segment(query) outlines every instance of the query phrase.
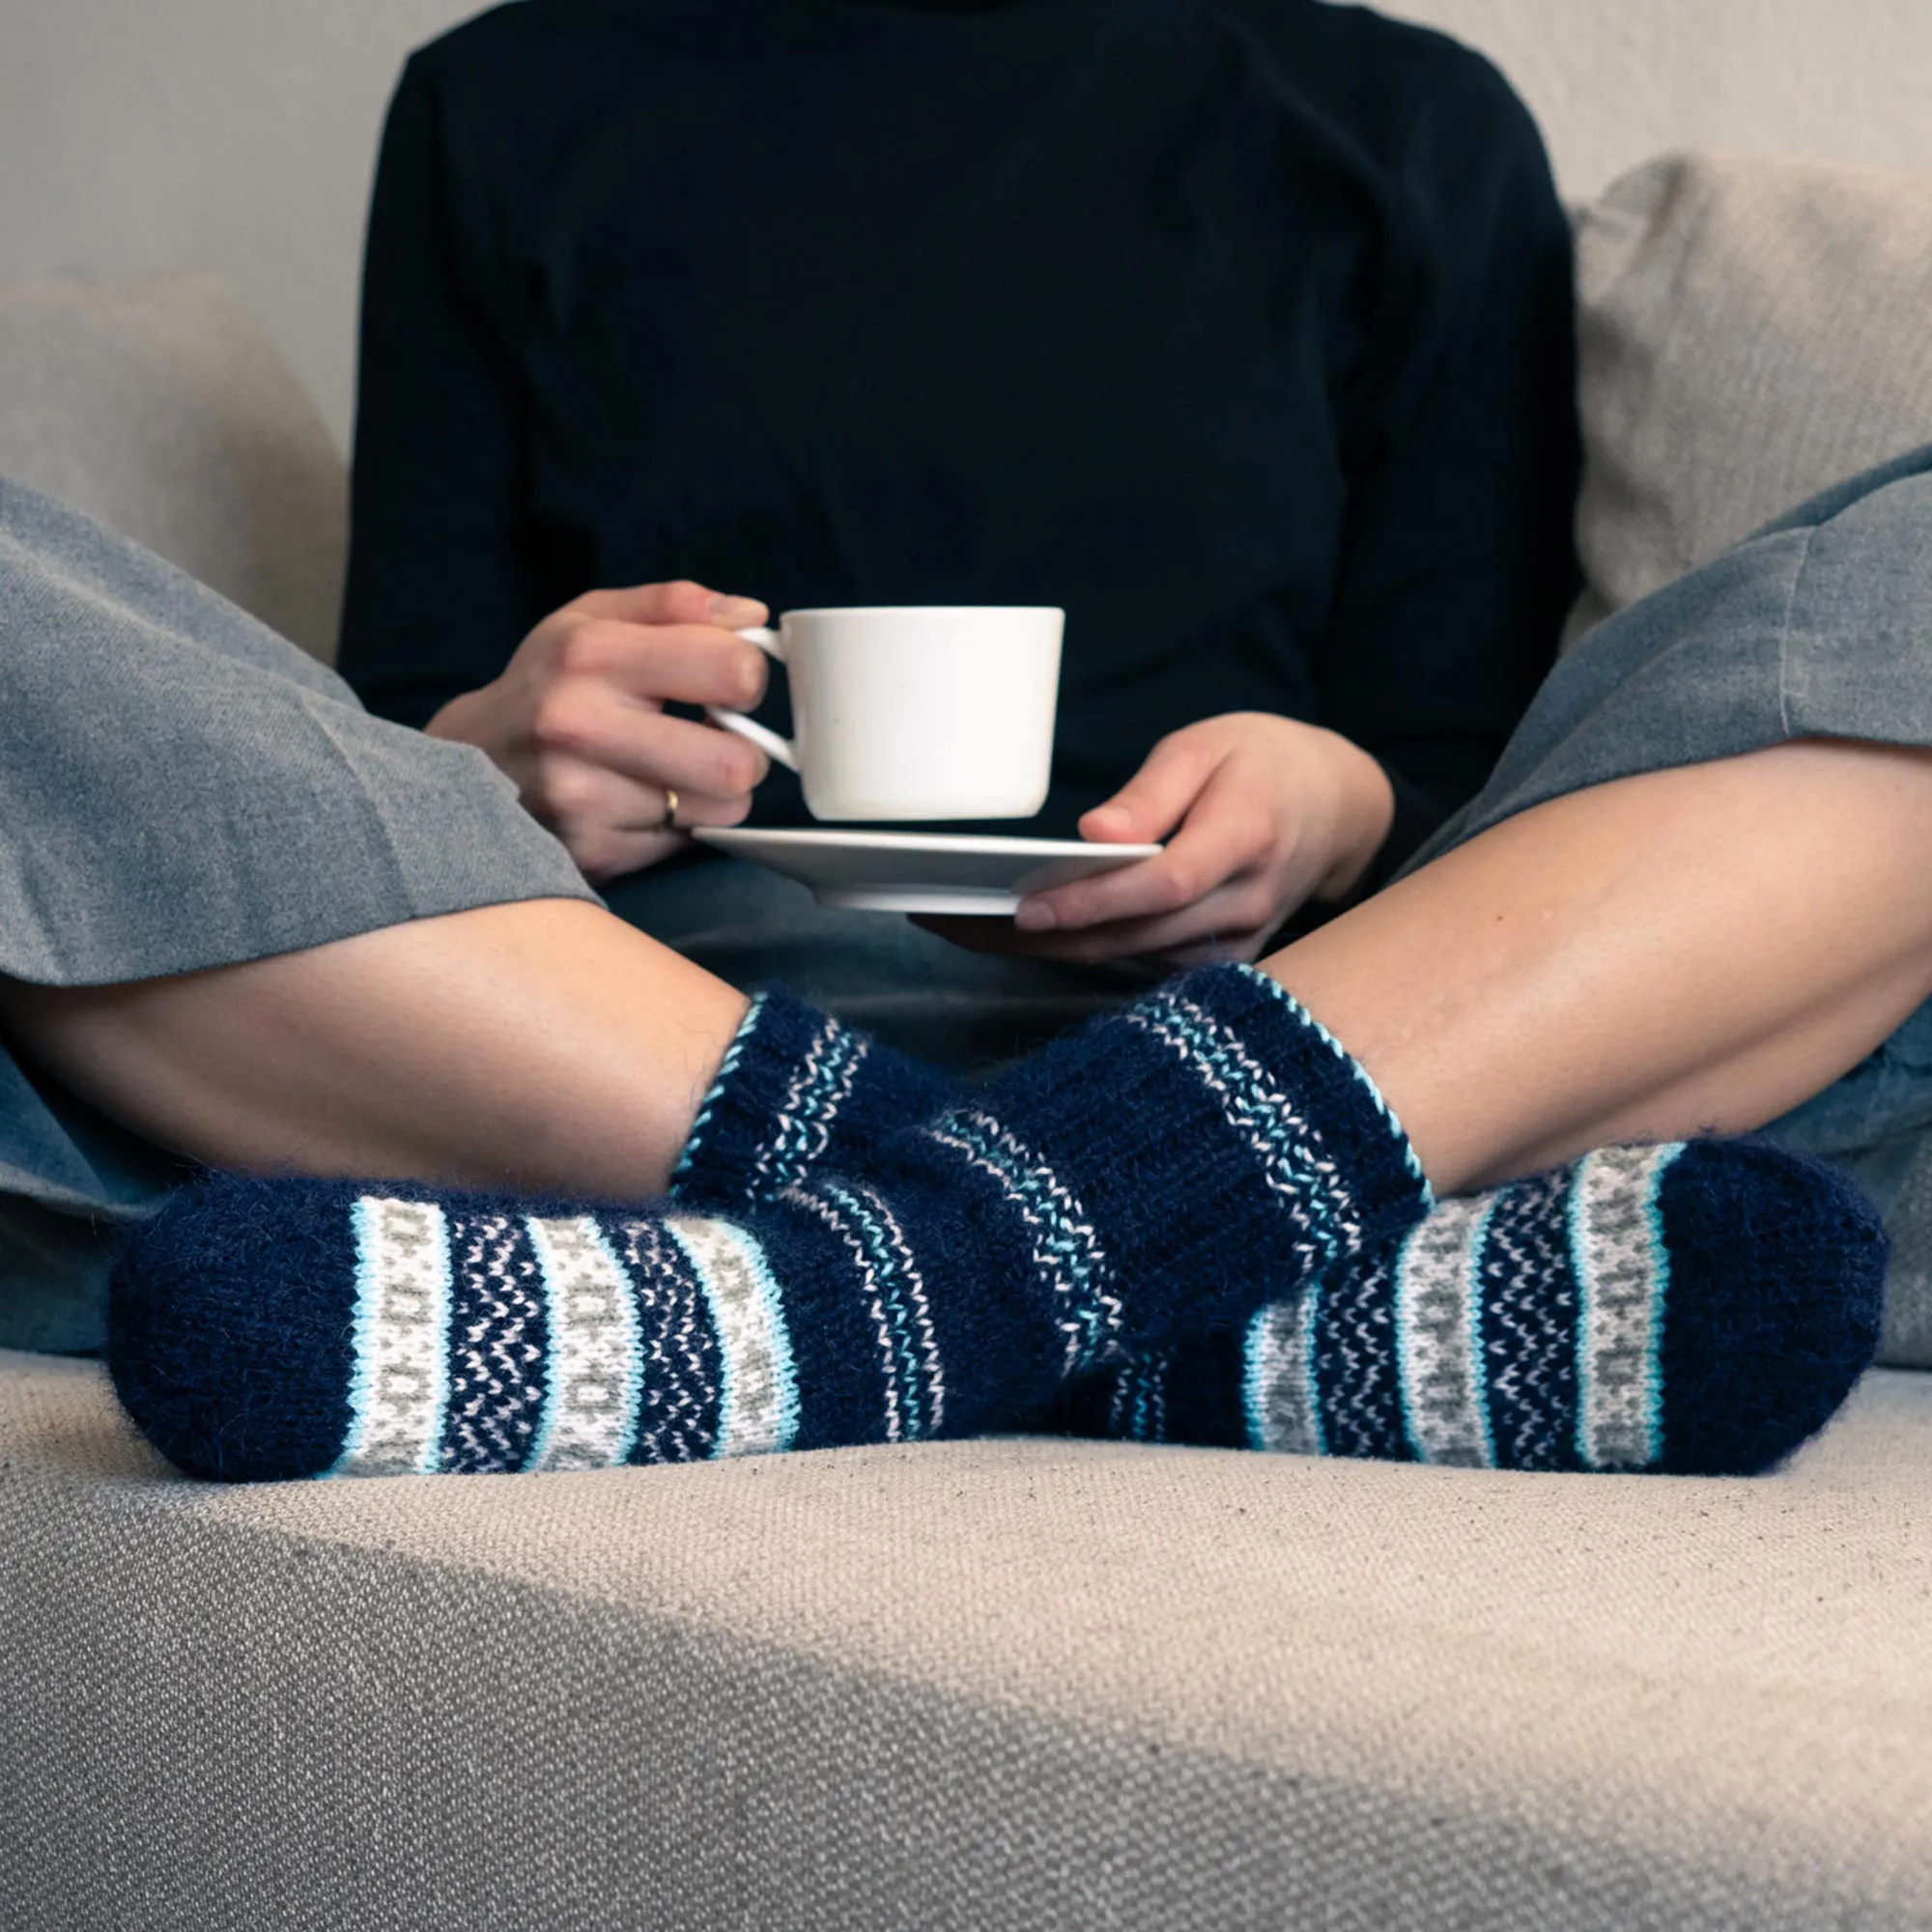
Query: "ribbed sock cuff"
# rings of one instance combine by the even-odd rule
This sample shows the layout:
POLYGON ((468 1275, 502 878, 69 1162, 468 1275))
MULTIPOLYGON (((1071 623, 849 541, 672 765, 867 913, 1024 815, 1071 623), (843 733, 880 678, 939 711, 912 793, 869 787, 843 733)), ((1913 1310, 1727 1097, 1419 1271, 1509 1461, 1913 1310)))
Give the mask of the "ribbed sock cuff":
POLYGON ((700 1108, 669 1186, 674 1199, 721 1208, 740 1208, 775 1196, 823 1163, 865 1157, 890 1135, 941 1110, 956 1091, 944 1076, 778 987, 757 993, 700 1108))

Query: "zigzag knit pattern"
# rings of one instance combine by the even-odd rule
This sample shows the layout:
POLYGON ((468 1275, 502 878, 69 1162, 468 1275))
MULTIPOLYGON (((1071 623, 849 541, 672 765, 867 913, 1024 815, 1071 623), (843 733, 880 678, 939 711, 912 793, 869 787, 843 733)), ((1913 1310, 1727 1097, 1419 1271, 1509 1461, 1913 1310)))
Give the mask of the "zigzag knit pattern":
POLYGON ((670 1183, 674 1197, 726 1210, 773 1198, 821 1165, 841 1165, 849 1153, 863 1160, 891 1134, 938 1113, 952 1095, 952 1085, 941 1075, 778 987, 756 993, 701 1106, 670 1183))
MULTIPOLYGON (((130 1241, 109 1294, 109 1364, 125 1406, 163 1454, 190 1472, 226 1478, 577 1469, 981 1432, 1033 1414, 1068 1376, 1103 1361, 1159 1350, 1203 1322, 1240 1322, 1272 1293, 1417 1219, 1427 1198, 1407 1146, 1364 1077, 1274 984, 1243 970, 1210 969, 1061 1042, 842 1173, 812 1167, 772 1198, 735 1214, 468 1195, 394 1184, 218 1178, 185 1190, 130 1241)), ((840 1052, 765 1054, 750 1029, 716 1122, 763 1078, 800 1095, 820 1091, 840 1052)), ((734 1171, 783 1173, 816 1143, 795 1125, 827 1110, 802 1100, 734 1171)))
MULTIPOLYGON (((1312 1279, 1300 1294, 1262 1308, 1239 1338, 1194 1335, 1170 1352, 1118 1371, 1101 1434, 1141 1440, 1242 1441, 1262 1450, 1529 1470, 1753 1474, 1775 1464, 1826 1423, 1874 1355, 1881 1326, 1887 1242, 1878 1214, 1839 1174, 1757 1142, 1708 1142, 1609 1150, 1483 1197, 1446 1202, 1410 1232, 1312 1279), (1140 1385, 1162 1373, 1163 1402, 1145 1400, 1140 1385)), ((1102 1405, 1091 1395, 1070 1409, 1074 1425, 1094 1430, 1102 1405)))
POLYGON ((522 1466, 543 1421, 549 1324, 537 1252, 522 1220, 509 1214, 451 1214, 448 1219, 451 1288, 449 1354, 445 1370, 449 1381, 441 1465, 465 1472, 522 1466))

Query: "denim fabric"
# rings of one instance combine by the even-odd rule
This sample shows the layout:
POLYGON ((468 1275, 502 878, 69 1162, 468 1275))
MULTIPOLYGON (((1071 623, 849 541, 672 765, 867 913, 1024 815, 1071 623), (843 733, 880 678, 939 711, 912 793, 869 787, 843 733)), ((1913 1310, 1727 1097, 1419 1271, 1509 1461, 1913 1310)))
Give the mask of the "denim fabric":
MULTIPOLYGON (((309 947, 420 917, 531 896, 592 896, 560 846, 521 810, 513 789, 480 753, 373 720, 334 674, 171 566, 47 498, 0 478, 0 971, 36 983, 83 986, 185 972, 309 947)), ((147 1213, 174 1183, 180 1166, 0 1051, 0 1344, 78 1350, 94 1343, 113 1225, 147 1213)))
MULTIPOLYGON (((1719 559, 1612 617, 1585 636, 1548 677, 1484 790, 1404 868, 1408 872, 1536 804, 1627 776, 1735 755, 1805 737, 1830 736, 1932 747, 1932 446, 1926 446, 1822 494, 1719 559)), ((1916 1012, 1870 1058, 1765 1131, 1782 1145, 1842 1164, 1889 1209, 1932 1117, 1932 1006, 1916 1012)))

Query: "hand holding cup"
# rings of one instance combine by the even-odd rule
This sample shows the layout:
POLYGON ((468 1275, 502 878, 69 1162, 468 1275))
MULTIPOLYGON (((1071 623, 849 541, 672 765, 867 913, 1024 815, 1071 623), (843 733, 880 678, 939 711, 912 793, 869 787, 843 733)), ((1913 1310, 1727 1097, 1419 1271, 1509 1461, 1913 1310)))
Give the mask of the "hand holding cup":
POLYGON ((498 679, 448 702, 427 726, 431 734, 478 745, 517 783, 527 810, 560 838, 586 877, 603 881, 658 862, 683 846, 692 826, 741 823, 769 766, 763 752, 740 736, 666 713, 667 702, 749 708, 762 698, 767 676, 765 656, 734 633, 764 623, 766 609, 754 599, 722 595, 695 582, 681 582, 586 593, 545 619, 526 637, 498 679))

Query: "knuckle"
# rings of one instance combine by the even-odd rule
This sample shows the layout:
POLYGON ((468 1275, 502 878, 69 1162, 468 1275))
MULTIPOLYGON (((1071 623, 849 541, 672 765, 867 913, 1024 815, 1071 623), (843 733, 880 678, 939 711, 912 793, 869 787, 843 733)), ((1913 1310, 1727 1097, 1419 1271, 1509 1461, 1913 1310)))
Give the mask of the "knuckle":
POLYGON ((700 584, 689 578, 666 581, 658 586, 653 610, 659 621, 670 623, 686 622, 696 623, 704 621, 710 603, 710 593, 700 584))
POLYGON ((534 791, 543 815, 558 828, 575 828, 593 817, 596 787, 583 768, 569 761, 546 760, 538 765, 534 791))
POLYGON ((582 744, 583 729, 581 709, 565 690, 554 687, 539 697, 530 716, 530 737, 541 753, 573 752, 582 744))
POLYGON ((1177 865, 1171 868, 1156 890, 1161 910, 1173 911, 1188 905, 1201 896, 1205 890, 1205 881, 1199 868, 1191 865, 1177 865))
POLYGON ((583 677, 597 675, 608 663, 610 626, 602 620, 587 619, 571 626, 560 639, 554 656, 555 667, 565 677, 583 677))

